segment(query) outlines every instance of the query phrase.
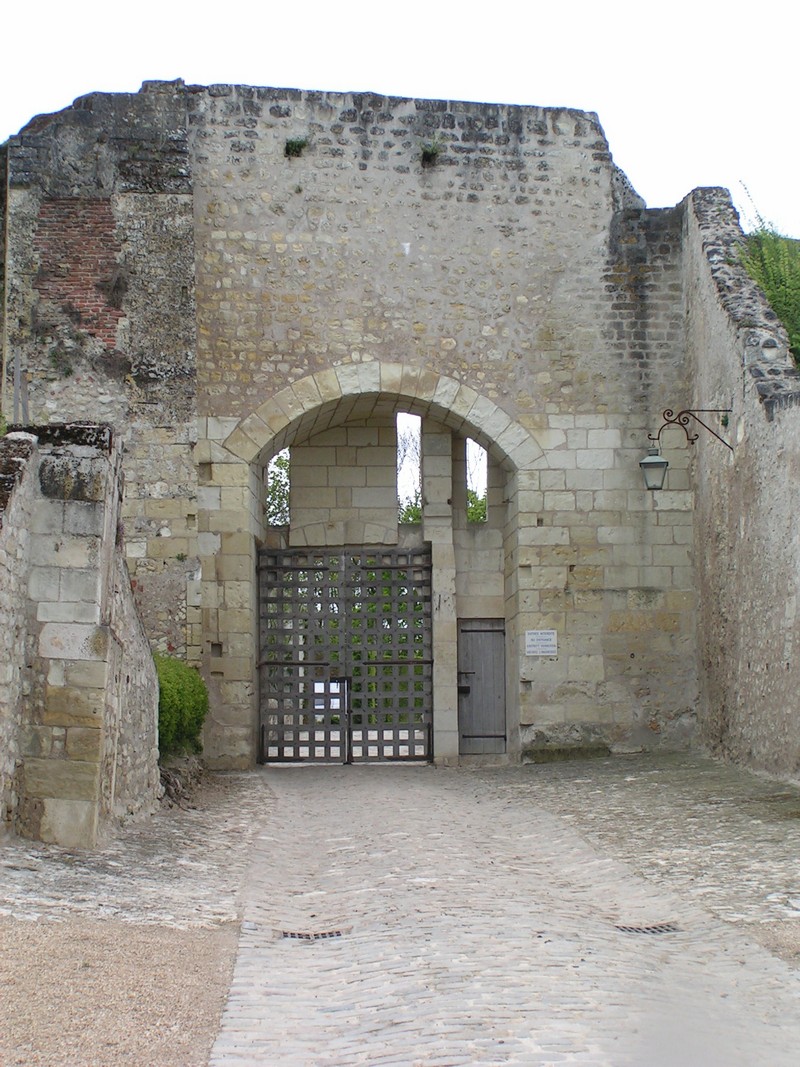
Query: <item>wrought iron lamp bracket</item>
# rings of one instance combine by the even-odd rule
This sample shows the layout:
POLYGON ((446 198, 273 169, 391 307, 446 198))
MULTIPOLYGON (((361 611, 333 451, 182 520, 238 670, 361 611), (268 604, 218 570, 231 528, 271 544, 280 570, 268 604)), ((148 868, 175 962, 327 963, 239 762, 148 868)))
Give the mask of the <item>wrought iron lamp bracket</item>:
POLYGON ((662 416, 664 420, 656 435, 648 434, 648 439, 659 444, 662 432, 668 425, 677 425, 683 429, 688 443, 693 443, 697 440, 699 435, 690 433, 689 427, 693 425, 691 420, 697 423, 710 433, 726 447, 733 451, 733 447, 717 433, 699 416, 706 414, 721 414, 726 415, 730 413, 731 409, 684 409, 675 414, 672 409, 665 409, 662 416))

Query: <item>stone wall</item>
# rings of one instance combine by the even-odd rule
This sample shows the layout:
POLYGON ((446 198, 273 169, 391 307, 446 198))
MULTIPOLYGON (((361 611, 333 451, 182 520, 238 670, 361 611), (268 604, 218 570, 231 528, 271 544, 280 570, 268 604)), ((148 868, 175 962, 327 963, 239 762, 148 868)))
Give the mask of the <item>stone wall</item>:
MULTIPOLYGON (((641 488, 638 461, 666 392, 677 403, 689 397, 681 299, 681 211, 647 212, 614 166, 596 116, 564 110, 215 86, 193 92, 188 107, 195 194, 198 324, 198 456, 211 472, 199 508, 202 530, 218 539, 239 530, 263 538, 259 498, 241 461, 257 470, 285 444, 299 450, 318 432, 339 432, 387 408, 414 412, 485 445, 503 474, 495 533, 457 535, 488 545, 454 548, 452 451, 422 458, 429 474, 423 537, 436 543, 437 601, 453 616, 436 624, 439 715, 453 719, 456 589, 507 619, 510 733, 521 747, 600 739, 614 746, 684 742, 693 721, 696 696, 689 476, 657 502, 641 488), (553 627, 560 631, 560 653, 554 662, 533 661, 523 653, 525 630, 553 627), (290 141, 305 141, 298 156, 286 155, 290 141), (439 147, 431 165, 422 156, 431 142, 439 147)), ((237 731, 233 702, 222 712, 227 739, 253 735, 253 681, 253 614, 233 636, 243 673, 235 679, 226 666, 226 691, 240 710, 237 731)), ((224 597, 218 557, 203 586, 210 642, 224 651, 228 637, 217 613, 224 597)), ((212 747, 227 744, 211 717, 212 747)), ((237 568, 253 566, 239 554, 237 568)))
POLYGON ((3 518, 0 578, 9 615, 2 630, 8 645, 0 697, 0 725, 2 729, 4 822, 19 832, 69 847, 90 847, 110 818, 149 810, 154 803, 158 784, 157 757, 158 685, 149 647, 135 610, 119 538, 121 499, 121 452, 107 427, 53 425, 10 435, 1 442, 5 459, 27 452, 25 474, 12 485, 3 518))
POLYGON ((324 431, 291 450, 290 543, 297 545, 396 544, 398 539, 397 467, 397 439, 394 419, 372 420, 370 425, 348 424, 344 427, 324 431))
POLYGON ((782 340, 751 285, 726 265, 737 230, 727 199, 705 190, 672 209, 648 210, 615 165, 596 115, 570 110, 174 82, 145 84, 140 94, 92 94, 58 115, 36 119, 7 145, 4 409, 48 421, 88 414, 115 422, 126 451, 125 533, 135 593, 150 642, 201 662, 213 696, 204 742, 213 765, 246 767, 258 756, 256 553, 260 544, 277 539, 292 545, 388 544, 414 536, 432 545, 435 758, 458 759, 456 652, 459 617, 503 619, 506 644, 507 731, 510 757, 537 758, 553 748, 588 746, 614 750, 687 744, 700 708, 705 732, 737 756, 767 763, 789 735, 788 695, 771 667, 792 614, 796 568, 789 512, 767 455, 795 469, 789 364, 764 360, 782 340), (737 448, 731 469, 702 442, 688 448, 681 429, 669 428, 660 440, 671 467, 667 491, 644 491, 638 465, 664 409, 734 407, 737 448), (423 418, 423 522, 415 533, 397 527, 392 451, 398 410, 423 418), (295 476, 290 529, 278 532, 265 525, 264 467, 283 447, 291 447, 295 476), (490 456, 489 521, 478 531, 464 522, 464 438, 483 444, 490 456), (762 728, 731 712, 732 682, 747 661, 762 728), (526 632, 556 630, 557 655, 527 654, 526 632), (759 505, 731 551, 736 497, 759 505), (780 607, 757 639, 745 635, 748 610, 766 614, 774 601, 780 607), (774 549, 775 568, 756 582, 757 562, 774 549))
POLYGON ((26 672, 29 624, 28 597, 28 580, 30 569, 30 528, 35 496, 37 458, 34 437, 22 434, 13 434, 0 439, 0 639, 2 651, 0 658, 0 830, 14 819, 18 803, 17 769, 20 757, 20 740, 24 716, 24 700, 29 691, 30 682, 26 672))
POLYGON ((695 363, 694 406, 732 408, 724 435, 733 447, 733 453, 702 432, 695 446, 697 566, 702 693, 701 737, 718 754, 768 770, 796 775, 800 769, 800 720, 797 713, 800 688, 800 530, 796 506, 800 464, 800 376, 787 349, 787 337, 761 293, 738 264, 736 247, 741 235, 736 216, 725 190, 702 190, 689 199, 686 221, 690 266, 686 277, 688 322, 695 363))
POLYGON ((61 114, 36 118, 5 149, 8 166, 3 217, 9 234, 3 262, 9 281, 4 308, 8 329, 4 353, 3 407, 9 420, 43 424, 89 418, 113 424, 126 453, 126 488, 123 515, 138 606, 160 648, 199 658, 199 613, 187 604, 187 591, 197 576, 194 441, 195 338, 193 217, 184 92, 170 83, 157 83, 139 95, 87 95, 61 114))

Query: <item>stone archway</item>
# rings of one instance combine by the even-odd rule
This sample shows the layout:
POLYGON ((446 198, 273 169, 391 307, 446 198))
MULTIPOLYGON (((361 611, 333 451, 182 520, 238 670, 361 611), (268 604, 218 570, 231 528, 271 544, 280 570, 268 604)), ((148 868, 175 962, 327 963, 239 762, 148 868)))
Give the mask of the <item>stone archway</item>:
POLYGON ((395 397, 399 405, 415 414, 434 414, 443 424, 459 429, 464 428, 509 470, 527 469, 543 458, 544 453, 534 436, 493 401, 452 378, 401 364, 372 361, 329 369, 298 380, 262 403, 236 425, 223 441, 225 449, 249 464, 266 450, 276 451, 292 443, 298 435, 308 436, 330 424, 330 415, 342 401, 352 400, 369 410, 370 402, 380 397, 395 397))
POLYGON ((433 588, 434 700, 434 758, 439 762, 455 762, 459 758, 457 667, 459 545, 453 539, 448 443, 456 435, 468 435, 484 446, 503 476, 503 527, 495 538, 499 562, 495 579, 495 613, 501 613, 509 625, 510 663, 514 660, 517 582, 508 579, 508 559, 517 544, 519 510, 515 503, 522 473, 548 464, 542 449, 533 436, 496 403, 451 378, 397 364, 370 362, 325 370, 287 386, 234 425, 219 420, 217 439, 200 442, 201 476, 199 519, 204 560, 202 589, 204 661, 215 700, 205 745, 210 761, 219 766, 244 766, 252 763, 257 747, 257 658, 256 545, 266 535, 261 522, 262 467, 269 457, 284 447, 297 446, 351 420, 365 421, 402 410, 420 415, 438 430, 437 461, 443 477, 429 479, 424 518, 424 539, 430 544, 433 588))

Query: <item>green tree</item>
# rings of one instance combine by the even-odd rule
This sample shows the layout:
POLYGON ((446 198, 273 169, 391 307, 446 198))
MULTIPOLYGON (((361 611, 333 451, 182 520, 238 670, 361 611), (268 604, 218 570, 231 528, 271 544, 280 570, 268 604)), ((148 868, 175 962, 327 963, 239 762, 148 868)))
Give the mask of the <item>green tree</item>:
POLYGON ((487 519, 487 496, 485 491, 481 496, 475 489, 467 488, 467 517, 469 522, 474 523, 484 523, 487 519))
POLYGON ((421 446, 419 420, 416 420, 416 425, 410 424, 398 429, 397 450, 398 518, 398 523, 417 524, 422 523, 422 502, 420 482, 421 466, 421 446))
POLYGON ((288 525, 290 520, 289 500, 290 494, 290 454, 289 449, 284 449, 273 457, 268 464, 266 478, 266 523, 271 526, 281 526, 288 525))
POLYGON ((763 290, 772 308, 783 324, 789 336, 790 350, 795 360, 800 364, 800 241, 783 236, 773 229, 762 224, 752 233, 745 237, 740 250, 741 262, 750 275, 763 290))
POLYGON ((422 515, 421 494, 418 488, 416 491, 399 502, 398 517, 399 524, 418 524, 422 522, 422 515))

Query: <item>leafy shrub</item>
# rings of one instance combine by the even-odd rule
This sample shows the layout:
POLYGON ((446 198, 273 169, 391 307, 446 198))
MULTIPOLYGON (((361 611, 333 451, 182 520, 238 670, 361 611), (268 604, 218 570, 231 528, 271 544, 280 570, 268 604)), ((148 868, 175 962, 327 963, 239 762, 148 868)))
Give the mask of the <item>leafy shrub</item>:
POLYGON ((208 694, 205 684, 197 671, 180 660, 159 654, 154 656, 159 682, 159 751, 161 756, 180 751, 200 752, 202 748, 200 737, 204 720, 208 710, 208 694))
POLYGON ((783 236, 773 229, 763 226, 745 237, 740 252, 742 264, 751 276, 763 290, 772 308, 783 324, 789 336, 790 349, 796 361, 800 362, 800 241, 783 236))

